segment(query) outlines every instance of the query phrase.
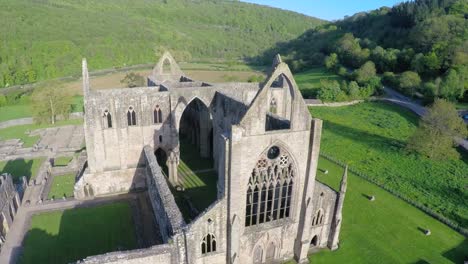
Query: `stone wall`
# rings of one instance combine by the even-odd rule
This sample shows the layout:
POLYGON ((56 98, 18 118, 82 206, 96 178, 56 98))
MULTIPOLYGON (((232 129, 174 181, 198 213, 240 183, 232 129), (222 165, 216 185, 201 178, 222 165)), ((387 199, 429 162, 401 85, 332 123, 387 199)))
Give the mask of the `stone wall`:
POLYGON ((317 235, 317 245, 311 245, 310 249, 323 248, 327 247, 333 222, 333 218, 335 213, 335 207, 338 193, 328 186, 320 182, 316 181, 314 193, 313 198, 313 207, 312 216, 311 220, 314 221, 314 218, 319 210, 322 210, 323 214, 323 221, 317 220, 319 222, 316 224, 310 224, 310 242, 317 235))
POLYGON ((153 149, 149 146, 145 146, 143 151, 146 162, 146 184, 155 215, 155 218, 158 224, 163 241, 167 243, 170 237, 174 234, 180 231, 180 229, 186 224, 172 194, 168 185, 167 180, 163 174, 159 165, 153 153, 153 149))
POLYGON ((135 250, 114 252, 101 255, 92 256, 80 261, 76 262, 78 264, 101 264, 105 263, 112 264, 136 264, 159 263, 164 264, 177 263, 174 259, 174 253, 176 250, 174 245, 166 244, 161 245, 157 245, 147 249, 141 249, 135 250))
POLYGON ((5 237, 13 223, 16 213, 20 206, 21 202, 20 198, 13 183, 12 176, 9 174, 2 174, 0 177, 0 248, 4 241, 5 241, 5 237))

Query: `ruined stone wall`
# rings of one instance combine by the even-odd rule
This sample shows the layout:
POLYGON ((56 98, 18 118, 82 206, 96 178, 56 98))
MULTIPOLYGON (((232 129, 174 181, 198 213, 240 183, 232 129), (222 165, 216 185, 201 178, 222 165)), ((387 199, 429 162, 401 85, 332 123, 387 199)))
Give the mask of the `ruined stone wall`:
POLYGON ((273 242, 275 249, 275 259, 280 260, 291 259, 294 255, 294 246, 297 234, 302 206, 302 199, 306 175, 307 175, 310 131, 295 131, 285 130, 273 131, 260 135, 242 137, 242 129, 233 127, 231 151, 230 175, 236 175, 229 179, 229 191, 230 221, 234 222, 231 234, 232 247, 231 245, 232 254, 237 254, 237 259, 235 263, 252 263, 255 249, 259 246, 263 251, 262 260, 266 260, 267 247, 273 242), (245 227, 246 193, 249 179, 262 153, 268 150, 272 146, 279 146, 281 150, 287 152, 292 160, 295 167, 295 174, 290 217, 254 226, 245 227))
POLYGON ((170 190, 166 179, 162 173, 161 169, 153 153, 153 149, 149 146, 145 146, 143 151, 146 163, 146 169, 147 173, 146 182, 151 203, 155 214, 155 218, 158 224, 163 241, 167 243, 170 237, 179 231, 186 224, 170 190))
POLYGON ((76 262, 78 264, 135 264, 160 263, 163 264, 177 263, 175 257, 176 248, 170 244, 162 244, 164 245, 159 245, 146 249, 142 249, 126 251, 121 251, 88 257, 86 259, 76 262))
POLYGON ((328 186, 317 181, 316 180, 314 193, 313 198, 313 207, 311 219, 314 221, 314 217, 320 209, 323 211, 323 222, 316 224, 311 224, 310 231, 310 241, 317 235, 317 246, 311 245, 311 249, 316 248, 322 248, 326 247, 329 239, 334 217, 336 201, 338 196, 337 192, 328 186))
POLYGON ((21 203, 20 198, 13 183, 12 176, 9 174, 2 174, 0 177, 0 242, 3 242, 5 237, 13 223, 16 213, 21 203))
POLYGON ((186 251, 187 257, 187 262, 192 264, 202 264, 206 263, 215 264, 222 264, 226 263, 227 230, 227 210, 226 199, 220 199, 208 208, 199 216, 190 223, 185 229, 184 235, 185 235, 187 243, 186 251), (201 245, 204 237, 209 234, 214 235, 216 243, 216 251, 208 253, 202 254, 201 245))

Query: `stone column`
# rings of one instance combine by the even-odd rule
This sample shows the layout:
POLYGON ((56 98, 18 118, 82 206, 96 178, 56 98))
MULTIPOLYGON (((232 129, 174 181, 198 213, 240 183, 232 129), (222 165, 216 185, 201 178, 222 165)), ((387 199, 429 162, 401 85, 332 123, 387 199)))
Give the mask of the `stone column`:
POLYGON ((168 167, 168 169, 169 175, 168 175, 170 183, 174 186, 178 185, 179 183, 178 177, 178 173, 177 169, 179 164, 179 153, 173 150, 170 150, 169 152, 169 156, 167 161, 166 164, 168 167))

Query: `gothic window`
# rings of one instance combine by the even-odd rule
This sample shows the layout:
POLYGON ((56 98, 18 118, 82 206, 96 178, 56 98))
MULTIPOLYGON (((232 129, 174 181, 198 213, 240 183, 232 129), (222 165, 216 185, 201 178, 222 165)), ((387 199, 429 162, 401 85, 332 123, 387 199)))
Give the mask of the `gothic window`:
POLYGON ((291 159, 287 153, 282 153, 279 147, 273 146, 261 156, 253 170, 248 182, 246 202, 246 211, 245 226, 252 226, 277 220, 290 217, 291 204, 293 185, 295 173, 291 159))
POLYGON ((156 106, 153 112, 153 116, 154 124, 157 124, 162 123, 162 112, 159 106, 160 105, 156 105, 156 106))
POLYGON ((312 226, 320 225, 323 224, 323 220, 324 216, 323 209, 319 209, 315 214, 312 220, 312 226))
POLYGON ((127 112, 127 118, 128 126, 135 126, 137 124, 136 121, 136 114, 133 107, 131 106, 130 106, 127 112))
POLYGON ((272 98, 270 104, 270 106, 269 111, 274 114, 278 113, 277 112, 277 103, 275 99, 276 98, 272 98))
POLYGON ((316 234, 311 241, 311 246, 316 247, 318 244, 318 238, 316 234))
POLYGON ((105 128, 112 128, 112 119, 111 115, 107 109, 104 111, 103 118, 103 123, 105 128))
POLYGON ((217 251, 216 250, 216 240, 214 235, 210 234, 207 234, 203 239, 201 246, 201 250, 202 254, 204 254, 217 251))

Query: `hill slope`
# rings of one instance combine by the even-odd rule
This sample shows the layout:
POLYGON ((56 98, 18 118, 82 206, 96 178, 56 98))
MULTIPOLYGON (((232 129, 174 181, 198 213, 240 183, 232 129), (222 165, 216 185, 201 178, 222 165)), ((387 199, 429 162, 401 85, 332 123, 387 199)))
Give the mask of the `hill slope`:
MULTIPOLYGON (((409 94, 419 91, 430 101, 435 97, 440 97, 452 100, 459 100, 463 98, 464 91, 468 89, 467 74, 468 76, 468 2, 464 0, 416 0, 402 3, 391 8, 385 7, 366 13, 359 13, 342 20, 312 29, 294 40, 280 44, 265 53, 261 59, 265 60, 279 51, 291 65, 295 71, 301 71, 310 67, 324 64, 326 58, 330 69, 351 80, 357 76, 348 73, 364 65, 373 63, 378 73, 387 73, 382 80, 385 84, 400 88, 402 92, 409 94), (403 78, 399 75, 407 71, 403 78), (412 80, 404 77, 414 77, 412 80)), ((468 93, 465 93, 465 100, 468 101, 468 93)))
POLYGON ((277 42, 291 40, 324 21, 288 11, 234 1, 208 0, 93 0, 85 1, 63 0, 0 0, 0 34, 1 38, 0 59, 0 87, 31 82, 38 80, 79 73, 80 61, 82 57, 87 57, 93 69, 153 62, 155 58, 155 53, 165 48, 171 49, 179 59, 207 59, 211 58, 236 59, 258 55, 261 51, 274 46, 277 42))

